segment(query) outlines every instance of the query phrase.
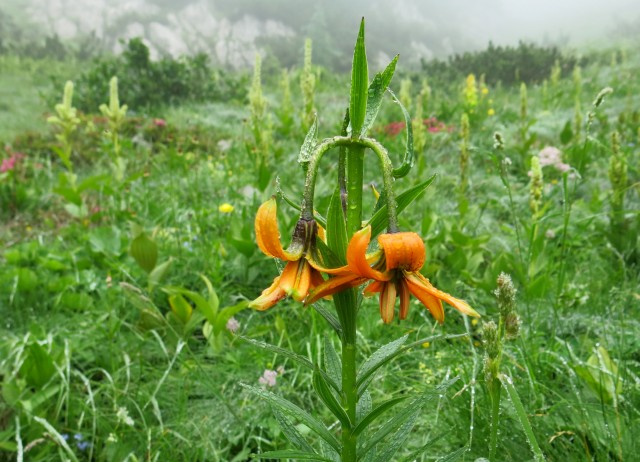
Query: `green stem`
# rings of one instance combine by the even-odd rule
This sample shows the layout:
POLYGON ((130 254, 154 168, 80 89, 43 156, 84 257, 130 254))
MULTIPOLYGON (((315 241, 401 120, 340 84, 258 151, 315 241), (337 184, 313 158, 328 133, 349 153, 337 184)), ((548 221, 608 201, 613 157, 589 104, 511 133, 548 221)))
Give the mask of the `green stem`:
POLYGON ((497 449, 497 442, 499 423, 500 404, 501 384, 497 377, 493 377, 492 379, 494 383, 490 393, 490 397, 492 405, 491 414, 490 442, 489 451, 489 461, 494 462, 497 449))
POLYGON ((393 167, 389 157, 388 152, 383 145, 372 139, 365 139, 361 140, 362 144, 374 151, 374 153, 378 156, 382 169, 384 190, 387 204, 388 224, 388 232, 393 233, 398 232, 397 208, 397 204, 393 187, 394 180, 393 171, 393 167))
MULTIPOLYGON (((354 335, 353 343, 347 342, 343 343, 342 350, 342 377, 343 405, 351 422, 355 425, 356 421, 357 392, 356 379, 356 344, 354 335)), ((357 459, 356 446, 357 448, 357 436, 352 434, 353 426, 342 428, 342 462, 355 462, 357 459)), ((355 332, 355 322, 353 327, 355 332)))

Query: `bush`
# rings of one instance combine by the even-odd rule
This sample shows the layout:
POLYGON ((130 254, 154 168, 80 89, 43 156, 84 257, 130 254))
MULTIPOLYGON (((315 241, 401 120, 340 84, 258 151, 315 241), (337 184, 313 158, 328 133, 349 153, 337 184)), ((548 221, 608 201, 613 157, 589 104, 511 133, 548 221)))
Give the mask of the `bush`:
POLYGON ((511 84, 523 82, 530 83, 540 82, 549 76, 551 69, 556 61, 560 64, 563 74, 567 76, 579 61, 574 57, 563 55, 556 46, 546 47, 520 41, 517 47, 509 46, 496 46, 490 42, 487 49, 479 52, 467 52, 449 57, 447 61, 434 60, 429 62, 422 60, 422 68, 432 80, 450 81, 457 80, 471 73, 478 75, 485 74, 486 82, 490 84, 494 84, 500 81, 504 84, 511 84))
MULTIPOLYGON (((142 110, 191 101, 204 101, 209 100, 228 101, 234 99, 244 99, 247 85, 246 78, 236 76, 217 69, 212 69, 207 54, 198 54, 194 56, 185 56, 178 59, 164 58, 157 61, 151 60, 149 50, 140 37, 129 40, 124 52, 118 56, 106 56, 94 60, 91 68, 75 80, 74 106, 85 112, 96 112, 98 107, 108 99, 110 78, 118 76, 119 84, 120 100, 134 110, 142 110)), ((63 82, 55 82, 53 92, 47 99, 50 106, 57 102, 63 82)))

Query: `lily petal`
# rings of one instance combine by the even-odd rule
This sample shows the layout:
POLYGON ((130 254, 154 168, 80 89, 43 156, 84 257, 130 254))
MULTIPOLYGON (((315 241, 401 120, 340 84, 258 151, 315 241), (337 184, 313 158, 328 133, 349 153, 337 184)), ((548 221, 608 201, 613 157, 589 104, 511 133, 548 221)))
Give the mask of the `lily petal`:
POLYGON ((410 294, 408 286, 404 279, 400 278, 397 284, 398 291, 400 300, 400 307, 399 316, 401 320, 406 319, 409 310, 410 294))
POLYGON ((457 298, 434 287, 429 280, 419 273, 405 272, 405 277, 408 283, 412 279, 426 291, 432 295, 444 301, 462 313, 469 316, 476 317, 480 317, 480 314, 475 311, 466 301, 457 298))
POLYGON ((443 324, 445 315, 441 300, 428 292, 419 280, 412 279, 408 277, 405 279, 409 292, 412 294, 429 310, 432 315, 439 323, 443 324))
POLYGON ((305 305, 313 304, 318 300, 325 297, 344 290, 358 286, 364 283, 367 279, 351 273, 344 275, 330 278, 310 292, 309 295, 305 301, 305 305))
POLYGON ((384 323, 387 324, 391 323, 393 321, 396 298, 396 287, 395 283, 391 282, 383 283, 383 287, 381 292, 379 301, 380 303, 380 311, 381 317, 384 323))
POLYGON ((382 292, 385 282, 379 281, 373 281, 372 283, 367 286, 363 292, 364 297, 365 296, 372 296, 376 293, 382 292))
POLYGON ((425 247, 421 237, 417 233, 411 232, 398 232, 400 233, 384 234, 378 235, 378 241, 385 254, 386 262, 386 270, 390 270, 398 268, 410 271, 418 271, 424 264, 426 257, 425 247))
POLYGON ((254 308, 260 311, 263 311, 268 309, 275 305, 278 302, 286 297, 286 293, 280 286, 281 276, 277 276, 274 280, 273 284, 269 288, 265 289, 259 297, 249 303, 248 307, 254 308))
POLYGON ((280 241, 281 236, 278 228, 277 217, 277 203, 274 196, 260 206, 256 215, 255 224, 256 241, 262 252, 268 256, 287 261, 292 261, 296 260, 301 256, 296 253, 287 252, 283 248, 280 241))
POLYGON ((350 240, 347 250, 347 263, 352 272, 367 279, 372 279, 380 281, 389 281, 393 275, 386 272, 381 272, 376 270, 371 267, 366 255, 367 248, 371 238, 371 226, 367 226, 361 230, 357 231, 350 240))

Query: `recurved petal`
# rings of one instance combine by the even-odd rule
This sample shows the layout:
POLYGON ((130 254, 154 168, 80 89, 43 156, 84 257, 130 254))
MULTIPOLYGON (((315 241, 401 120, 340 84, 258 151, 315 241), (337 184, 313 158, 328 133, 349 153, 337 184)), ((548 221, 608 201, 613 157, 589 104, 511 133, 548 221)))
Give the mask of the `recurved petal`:
MULTIPOLYGON (((302 259, 297 261, 297 263, 292 287, 288 290, 285 287, 285 291, 295 300, 301 302, 307 297, 311 284, 312 273, 313 269, 306 260, 302 259)), ((294 264, 294 262, 289 262, 287 266, 294 264)))
POLYGON ((280 286, 281 276, 277 276, 274 280, 273 284, 262 292, 261 296, 250 302, 248 306, 256 309, 262 311, 269 309, 282 299, 286 297, 286 293, 280 286))
POLYGON ((260 206, 256 215, 255 226, 256 240, 258 245, 262 252, 269 256, 283 260, 290 261, 298 259, 299 255, 293 254, 284 250, 280 241, 280 234, 277 221, 277 204, 274 196, 260 206))
POLYGON ((325 281, 309 293, 309 295, 305 301, 305 305, 313 304, 320 299, 344 290, 358 286, 364 283, 367 279, 354 274, 347 274, 345 275, 333 277, 325 281))
POLYGON ((419 235, 413 232, 400 232, 402 233, 382 234, 378 237, 378 241, 385 254, 386 262, 386 269, 389 270, 399 268, 410 271, 418 271, 424 264, 426 256, 424 243, 419 235))
POLYGON ((452 296, 434 287, 427 278, 426 278, 419 273, 413 273, 405 272, 405 277, 409 280, 410 275, 412 275, 421 283, 422 287, 432 295, 442 300, 464 314, 473 317, 480 317, 480 315, 465 301, 452 296))
POLYGON ((366 252, 371 238, 371 227, 367 226, 361 230, 357 231, 350 240, 347 250, 347 262, 350 269, 355 273, 364 278, 382 281, 387 281, 391 279, 392 274, 387 272, 381 272, 374 269, 370 266, 370 262, 367 258, 366 252))
POLYGON ((415 273, 406 273, 405 278, 409 292, 415 296, 430 312, 435 319, 440 323, 443 323, 445 315, 441 300, 430 293, 419 279, 414 276, 415 273))
POLYGON ((379 281, 373 281, 372 283, 367 286, 363 292, 364 297, 365 296, 372 296, 376 293, 377 293, 381 292, 384 286, 385 282, 379 281))

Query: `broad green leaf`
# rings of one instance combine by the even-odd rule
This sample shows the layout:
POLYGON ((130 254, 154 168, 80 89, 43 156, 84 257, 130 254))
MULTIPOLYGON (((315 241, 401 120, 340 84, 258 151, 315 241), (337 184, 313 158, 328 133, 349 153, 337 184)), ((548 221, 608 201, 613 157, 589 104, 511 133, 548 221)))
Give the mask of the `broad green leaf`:
POLYGON ((316 365, 312 378, 312 383, 316 392, 322 401, 338 420, 342 423, 343 427, 351 427, 352 424, 346 412, 331 391, 328 384, 321 373, 319 368, 316 365))
POLYGON ((364 18, 362 18, 353 56, 350 98, 349 112, 350 116, 352 137, 359 137, 362 132, 362 130, 366 114, 368 85, 368 67, 365 46, 365 25, 364 18))
POLYGON ((201 274, 200 277, 204 281, 207 288, 207 291, 209 295, 208 300, 211 307, 215 314, 217 314, 219 306, 219 299, 216 292, 213 287, 210 281, 205 275, 201 274))
POLYGON ((396 178, 401 178, 407 175, 414 164, 415 159, 413 145, 413 132, 411 118, 407 110, 391 90, 387 89, 392 96, 394 100, 400 107, 405 120, 406 131, 405 154, 401 166, 393 170, 393 176, 396 178))
POLYGON ((272 411, 282 430, 289 442, 294 445, 298 449, 310 453, 314 452, 313 448, 308 443, 296 428, 284 414, 275 406, 271 406, 272 411))
POLYGON ((158 248, 156 243, 144 232, 140 232, 132 241, 130 245, 130 254, 136 261, 140 267, 148 273, 152 272, 156 266, 158 257, 158 248))
POLYGON ((341 361, 331 341, 328 336, 325 336, 324 341, 324 360, 325 368, 327 373, 332 379, 336 384, 340 384, 342 371, 341 361))
POLYGON ((121 251, 121 233, 118 227, 112 226, 106 226, 95 228, 89 233, 89 241, 92 251, 109 256, 116 257, 120 255, 121 251))
POLYGON ((374 352, 362 365, 357 375, 356 384, 360 390, 362 384, 379 368, 386 363, 388 358, 399 350, 406 341, 409 335, 405 335, 383 346, 374 352))
POLYGON ((268 391, 245 384, 239 384, 244 388, 264 399, 273 405, 277 406, 286 414, 294 418, 299 420, 336 450, 340 453, 340 444, 334 435, 322 423, 305 411, 296 405, 268 391))
POLYGON ((161 264, 156 266, 151 272, 148 279, 150 285, 154 286, 159 284, 166 275, 173 261, 171 257, 169 259, 161 264))
POLYGON ((389 400, 383 402, 379 404, 364 417, 357 425, 354 429, 352 433, 357 436, 363 431, 378 417, 384 413, 388 410, 392 408, 397 404, 406 400, 409 396, 400 396, 402 397, 393 398, 389 400))
POLYGON ((183 324, 187 324, 191 317, 193 310, 191 306, 184 297, 180 294, 175 294, 169 296, 168 300, 172 311, 178 320, 180 320, 183 324))
POLYGON ((298 163, 306 163, 310 161, 312 155, 317 143, 317 134, 318 130, 317 117, 315 117, 313 122, 306 135, 303 143, 300 149, 298 159, 298 163))
MULTIPOLYGON (((396 198, 397 206, 397 213, 400 214, 403 210, 420 196, 433 181, 437 175, 433 174, 430 178, 402 193, 396 198)), ((386 210, 387 206, 385 204, 372 216, 368 223, 372 228, 372 238, 381 233, 388 224, 388 218, 386 210)))
POLYGON ((55 373, 56 370, 53 358, 44 348, 37 343, 31 343, 26 349, 26 353, 24 361, 21 366, 20 371, 20 376, 24 378, 29 386, 36 388, 41 388, 49 382, 55 373))
POLYGON ((396 55, 383 72, 377 73, 369 86, 368 91, 366 114, 363 128, 362 129, 361 136, 366 136, 367 132, 370 130, 374 123, 383 99, 384 94, 390 83, 394 74, 399 55, 396 55))
POLYGON ((319 461, 326 462, 333 462, 332 460, 319 455, 314 452, 310 452, 295 450, 281 450, 279 451, 271 451, 252 456, 252 457, 260 459, 273 459, 280 460, 284 459, 301 460, 319 461))
POLYGON ((180 287, 172 286, 167 286, 162 288, 163 291, 171 295, 178 294, 184 295, 191 300, 209 323, 213 325, 216 321, 216 314, 211 305, 210 302, 201 295, 197 293, 180 287))

